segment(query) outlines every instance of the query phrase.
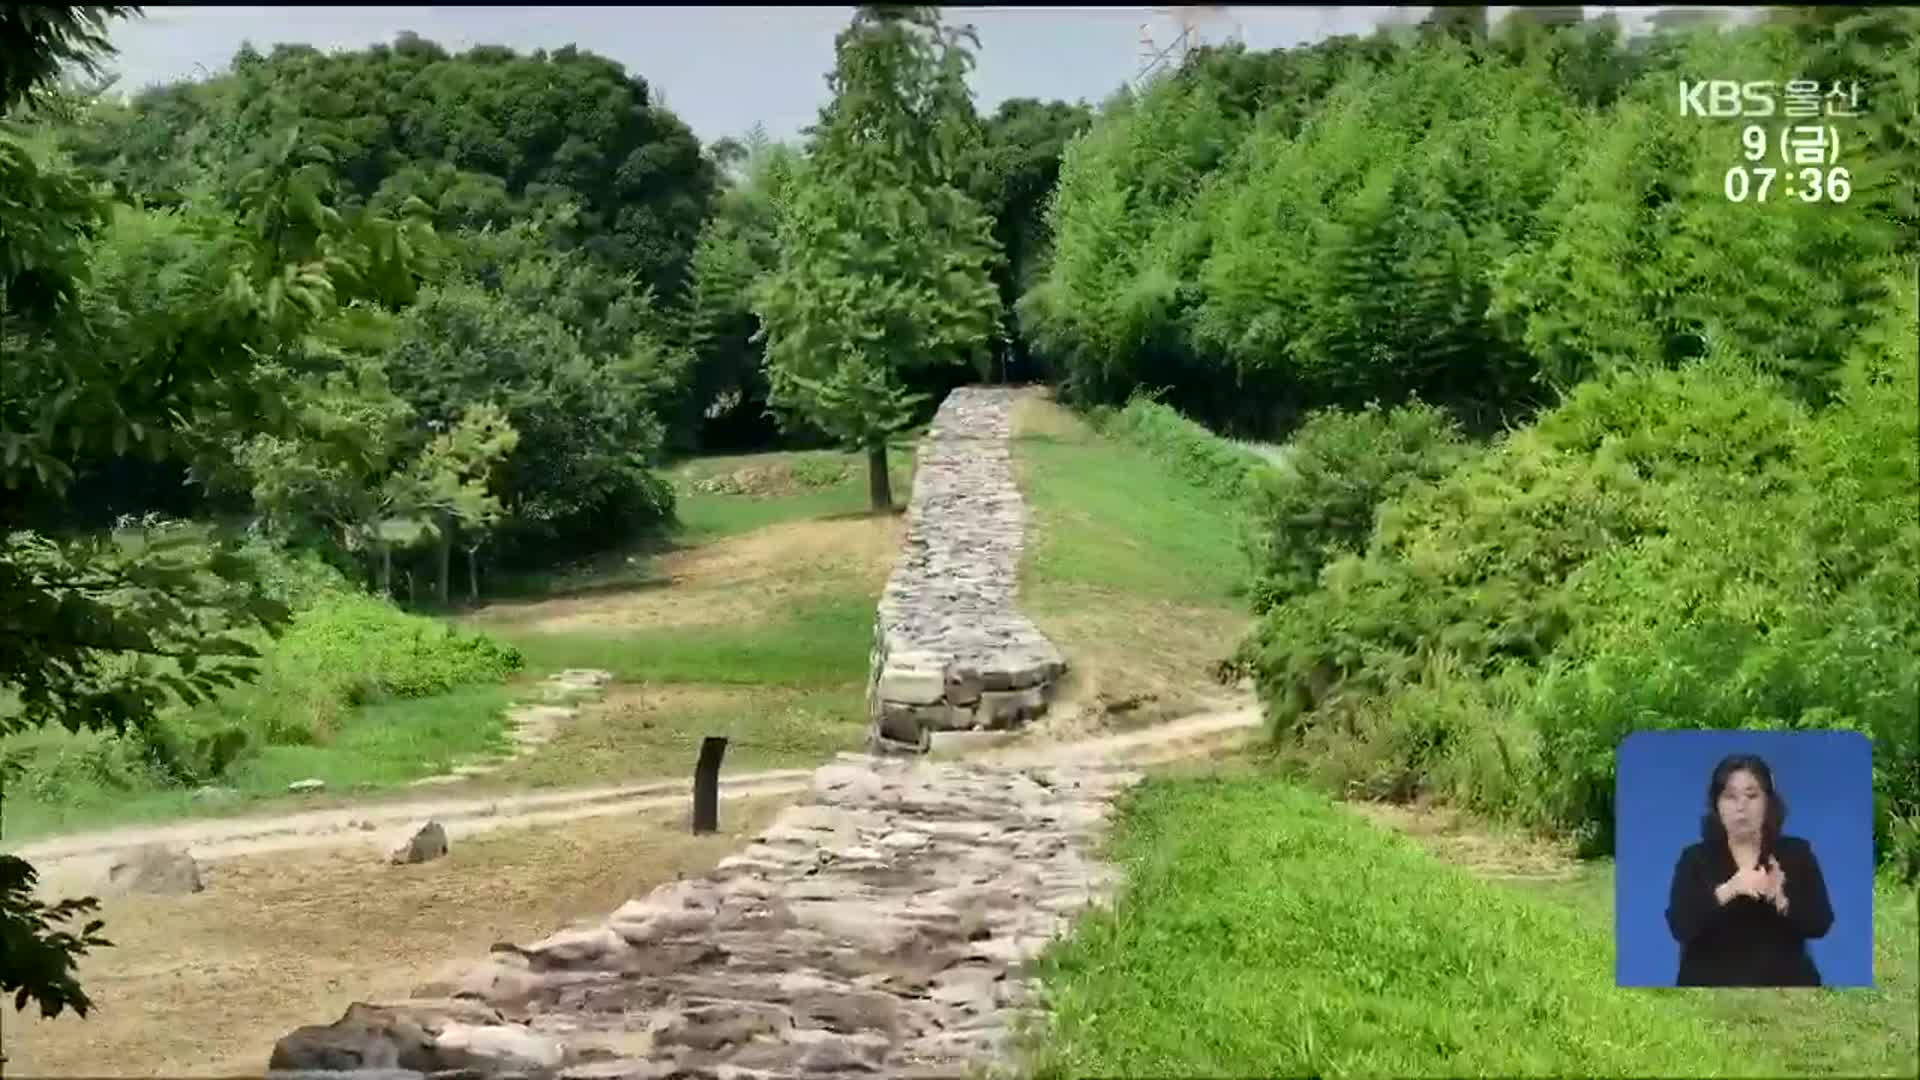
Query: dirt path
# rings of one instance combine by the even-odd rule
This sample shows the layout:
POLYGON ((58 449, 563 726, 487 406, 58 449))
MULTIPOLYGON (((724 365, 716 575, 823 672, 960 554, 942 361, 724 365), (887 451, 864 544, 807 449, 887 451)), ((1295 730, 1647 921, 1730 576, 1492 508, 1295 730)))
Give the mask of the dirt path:
MULTIPOLYGON (((660 780, 634 784, 472 798, 367 802, 322 810, 254 817, 211 819, 72 834, 25 845, 14 852, 36 864, 49 891, 90 888, 100 880, 115 852, 141 844, 158 843, 187 850, 200 862, 271 853, 328 848, 382 848, 408 826, 430 818, 441 823, 453 841, 502 829, 558 824, 583 819, 669 810, 690 800, 690 781, 660 780)), ((941 757, 974 758, 988 763, 1024 766, 1071 764, 1137 765, 1195 754, 1249 736, 1260 724, 1258 708, 1249 703, 1132 731, 1051 741, 1045 728, 1010 739, 957 740, 941 757)), ((780 769, 723 776, 720 795, 725 800, 774 798, 804 791, 812 769, 780 769)))
POLYGON ((205 891, 185 896, 135 895, 104 898, 100 913, 113 946, 83 958, 79 974, 96 1007, 85 1019, 67 1013, 53 1021, 0 1005, 0 1039, 6 1076, 258 1076, 274 1039, 290 1028, 364 1000, 404 997, 454 959, 483 955, 494 942, 534 940, 582 918, 598 918, 627 900, 682 875, 699 875, 764 828, 792 797, 736 801, 723 810, 717 835, 690 836, 680 813, 660 810, 595 819, 589 827, 522 828, 456 841, 447 857, 414 866, 388 867, 366 852, 337 846, 233 856, 202 865, 205 891))

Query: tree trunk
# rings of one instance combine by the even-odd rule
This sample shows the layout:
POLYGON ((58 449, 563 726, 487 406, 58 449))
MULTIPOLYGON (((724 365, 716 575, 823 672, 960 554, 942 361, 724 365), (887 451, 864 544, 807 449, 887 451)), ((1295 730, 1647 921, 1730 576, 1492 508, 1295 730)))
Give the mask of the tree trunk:
POLYGON ((869 444, 867 450, 868 457, 870 501, 872 510, 876 513, 892 511, 892 503, 886 441, 882 438, 869 444))
POLYGON ((480 545, 476 544, 464 549, 467 556, 467 564, 469 572, 469 602, 477 605, 479 597, 477 553, 480 545))
POLYGON ((383 543, 378 546, 378 585, 379 591, 383 598, 391 599, 392 567, 391 548, 383 543))
POLYGON ((453 523, 449 518, 443 517, 440 523, 439 536, 436 545, 436 601, 443 609, 449 605, 449 581, 453 523))

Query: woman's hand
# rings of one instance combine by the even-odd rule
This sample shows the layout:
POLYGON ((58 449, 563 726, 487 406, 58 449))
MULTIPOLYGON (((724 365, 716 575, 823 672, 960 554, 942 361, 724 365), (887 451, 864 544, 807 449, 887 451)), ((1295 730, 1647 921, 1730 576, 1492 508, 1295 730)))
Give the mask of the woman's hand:
POLYGON ((1736 896, 1764 897, 1770 880, 1767 872, 1757 866, 1739 870, 1716 889, 1716 896, 1723 905, 1736 896))
POLYGON ((1787 877, 1775 858, 1770 855, 1767 869, 1764 875, 1764 887, 1760 895, 1769 901, 1778 913, 1786 915, 1788 904, 1785 890, 1787 877))

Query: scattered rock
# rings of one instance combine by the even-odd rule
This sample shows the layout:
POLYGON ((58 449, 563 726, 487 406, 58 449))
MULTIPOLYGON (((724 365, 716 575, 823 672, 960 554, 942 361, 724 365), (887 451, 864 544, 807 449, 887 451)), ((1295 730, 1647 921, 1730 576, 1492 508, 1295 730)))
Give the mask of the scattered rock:
POLYGON ((309 778, 289 783, 287 791, 297 793, 307 793, 321 791, 325 786, 325 781, 317 778, 309 778))
POLYGON ((484 1073, 517 1072, 528 1070, 558 1068, 565 1060, 565 1046, 558 1040, 516 1025, 486 1025, 448 1024, 436 1037, 434 1047, 442 1069, 476 1069, 484 1073))
POLYGON ((432 1047, 432 1037, 411 1017, 375 1007, 355 1003, 341 1019, 329 1025, 310 1025, 295 1030, 276 1042, 267 1067, 272 1070, 318 1070, 339 1071, 401 1068, 423 1073, 439 1068, 432 1047))
POLYGON ((276 1042, 267 1068, 274 1071, 350 1072, 399 1069, 425 1073, 468 1067, 474 1056, 467 1049, 472 1039, 461 1031, 482 1025, 502 1025, 503 1019, 496 1010, 470 1000, 434 999, 396 1005, 352 1004, 342 1018, 329 1025, 310 1025, 293 1031, 276 1042), (457 1034, 444 1052, 440 1042, 450 1030, 457 1034))
POLYGON ((597 669, 568 669, 545 678, 535 692, 538 700, 514 705, 507 712, 507 740, 512 748, 505 758, 485 758, 461 762, 444 774, 415 779, 409 785, 418 787, 454 784, 499 772, 509 762, 529 755, 548 743, 558 734, 560 724, 576 716, 579 708, 570 702, 598 695, 602 688, 614 678, 611 672, 597 669))
POLYGON ((109 866, 106 879, 106 890, 114 894, 141 893, 179 895, 198 892, 204 889, 197 863, 187 851, 174 849, 162 844, 147 844, 124 851, 117 855, 109 866))
POLYGON ((445 856, 449 850, 448 839, 444 827, 437 822, 430 820, 413 828, 388 851, 387 862, 396 865, 420 863, 445 856))

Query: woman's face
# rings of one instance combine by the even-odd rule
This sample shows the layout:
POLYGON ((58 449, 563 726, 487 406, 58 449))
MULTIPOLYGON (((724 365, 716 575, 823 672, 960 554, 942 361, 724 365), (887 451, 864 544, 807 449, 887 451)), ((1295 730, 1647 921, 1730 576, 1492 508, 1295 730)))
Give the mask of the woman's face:
POLYGON ((1748 771, 1738 770, 1731 774, 1718 799, 1717 808, 1721 823, 1730 837, 1744 839, 1757 836, 1761 829, 1766 808, 1766 794, 1757 779, 1748 771))

